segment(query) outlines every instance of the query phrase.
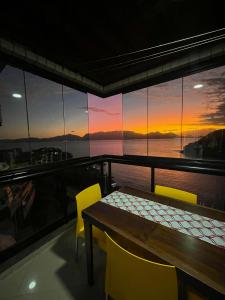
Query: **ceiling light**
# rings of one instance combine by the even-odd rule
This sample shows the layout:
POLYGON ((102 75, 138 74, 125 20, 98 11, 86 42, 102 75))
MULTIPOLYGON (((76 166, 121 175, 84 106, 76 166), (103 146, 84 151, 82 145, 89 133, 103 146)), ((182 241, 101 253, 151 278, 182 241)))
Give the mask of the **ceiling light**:
POLYGON ((29 284, 29 289, 31 289, 35 288, 36 284, 36 281, 31 281, 29 284))
POLYGON ((22 98, 22 95, 18 93, 14 93, 11 95, 15 98, 22 98))
POLYGON ((203 87, 205 85, 201 84, 197 84, 193 86, 193 88, 198 89, 203 87))

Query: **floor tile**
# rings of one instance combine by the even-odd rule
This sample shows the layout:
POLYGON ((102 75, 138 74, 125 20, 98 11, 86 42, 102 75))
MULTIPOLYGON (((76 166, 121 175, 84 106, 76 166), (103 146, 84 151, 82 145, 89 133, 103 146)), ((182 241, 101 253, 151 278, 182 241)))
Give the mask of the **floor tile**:
POLYGON ((87 283, 86 269, 85 252, 84 242, 81 238, 79 241, 79 258, 77 262, 75 259, 75 255, 74 251, 75 247, 74 230, 71 228, 53 242, 49 242, 49 246, 45 245, 44 250, 37 253, 23 264, 20 263, 18 269, 14 268, 13 273, 8 273, 0 282, 0 300, 9 300, 13 299, 18 300, 34 300, 39 299, 43 300, 47 299, 62 300, 60 299, 68 300, 72 299, 79 300, 89 299, 96 300, 104 299, 104 283, 105 261, 105 254, 94 245, 95 272, 96 278, 94 286, 90 287, 87 283))

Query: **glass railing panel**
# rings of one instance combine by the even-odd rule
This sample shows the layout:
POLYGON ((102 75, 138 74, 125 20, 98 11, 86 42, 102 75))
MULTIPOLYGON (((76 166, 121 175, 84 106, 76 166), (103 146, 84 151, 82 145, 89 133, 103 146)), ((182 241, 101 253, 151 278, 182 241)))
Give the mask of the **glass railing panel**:
POLYGON ((123 186, 127 186, 150 192, 150 168, 146 167, 138 166, 126 165, 113 163, 112 166, 112 183, 116 183, 116 187, 118 188, 123 186))
POLYGON ((58 176, 44 176, 40 178, 14 184, 7 184, 0 187, 0 251, 4 251, 8 248, 26 240, 45 228, 54 223, 65 218, 66 206, 66 198, 62 188, 61 182, 58 176))
POLYGON ((73 214, 73 216, 75 211, 76 213, 76 207, 75 198, 76 194, 77 194, 84 189, 94 184, 99 183, 101 187, 102 191, 102 195, 104 191, 104 188, 101 175, 100 166, 98 165, 94 165, 92 166, 75 168, 71 168, 66 170, 61 173, 63 181, 65 185, 67 206, 67 213, 68 215, 73 214))
POLYGON ((165 170, 155 169, 155 183, 161 185, 179 189, 192 193, 197 194, 197 201, 199 205, 209 206, 210 207, 221 210, 225 210, 225 176, 219 176, 202 174, 187 172, 178 171, 170 170, 165 170))
POLYGON ((103 179, 99 165, 92 165, 94 166, 72 168, 68 168, 52 175, 44 175, 35 179, 18 183, 1 185, 0 190, 0 252, 17 245, 40 233, 44 236, 49 227, 53 226, 59 222, 61 224, 65 223, 69 220, 74 219, 74 225, 75 227, 76 209, 75 195, 82 190, 94 184, 99 183, 104 194, 104 190, 103 179))

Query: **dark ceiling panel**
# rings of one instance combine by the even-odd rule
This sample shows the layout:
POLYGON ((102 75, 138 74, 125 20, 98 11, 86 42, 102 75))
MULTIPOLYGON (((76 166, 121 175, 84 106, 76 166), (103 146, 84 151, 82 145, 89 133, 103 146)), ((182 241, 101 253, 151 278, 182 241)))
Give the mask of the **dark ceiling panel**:
POLYGON ((30 1, 23 6, 21 2, 5 4, 0 13, 0 24, 1 36, 29 47, 32 51, 85 76, 101 84, 105 85, 169 61, 173 58, 181 56, 185 53, 179 53, 145 61, 130 63, 129 61, 143 56, 143 52, 130 56, 101 61, 101 59, 119 55, 173 41, 224 27, 225 23, 223 1, 207 0, 173 0, 143 1, 139 0, 127 2, 107 1, 102 2, 94 1, 66 1, 47 3, 30 1))

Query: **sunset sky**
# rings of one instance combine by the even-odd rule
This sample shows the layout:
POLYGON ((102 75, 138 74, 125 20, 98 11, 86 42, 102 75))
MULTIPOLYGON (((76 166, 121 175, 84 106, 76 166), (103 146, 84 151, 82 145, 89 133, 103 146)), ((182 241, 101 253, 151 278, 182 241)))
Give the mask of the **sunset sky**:
MULTIPOLYGON (((159 131, 163 133, 170 132, 180 134, 181 130, 182 106, 182 79, 180 78, 148 88, 148 106, 147 103, 147 88, 132 92, 123 96, 124 114, 123 122, 124 126, 124 130, 133 130, 142 133, 159 131)), ((193 135, 195 136, 205 134, 210 131, 225 127, 225 119, 224 115, 225 111, 224 105, 225 101, 225 67, 221 67, 193 75, 184 77, 183 82, 184 89, 183 94, 183 115, 182 126, 184 135, 193 135), (203 84, 202 88, 196 89, 193 87, 197 84, 203 84)))
POLYGON ((95 96, 91 94, 88 94, 88 100, 89 122, 89 132, 91 133, 101 131, 121 131, 123 126, 122 119, 122 94, 120 94, 110 97, 103 99, 99 97, 95 96))
MULTIPOLYGON (((225 66, 184 77, 183 82, 183 120, 182 116, 182 79, 177 79, 148 88, 148 102, 147 98, 147 88, 125 94, 121 94, 103 99, 93 95, 83 93, 67 87, 63 87, 63 100, 62 96, 62 85, 29 73, 25 73, 28 113, 31 137, 47 137, 66 134, 74 134, 82 136, 88 132, 109 131, 116 131, 127 130, 142 133, 158 131, 164 133, 171 132, 181 135, 181 118, 184 135, 200 136, 216 129, 225 128, 225 66), (202 88, 194 89, 195 84, 203 84, 202 88)), ((0 73, 0 100, 3 124, 0 128, 0 138, 21 138, 27 137, 27 121, 23 74, 21 70, 8 66, 0 73), (16 99, 11 96, 13 92, 21 93, 22 99, 16 99)))

